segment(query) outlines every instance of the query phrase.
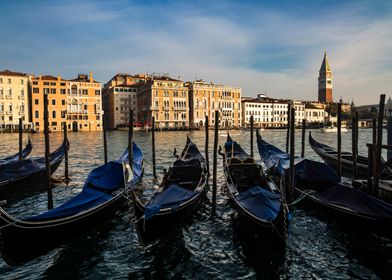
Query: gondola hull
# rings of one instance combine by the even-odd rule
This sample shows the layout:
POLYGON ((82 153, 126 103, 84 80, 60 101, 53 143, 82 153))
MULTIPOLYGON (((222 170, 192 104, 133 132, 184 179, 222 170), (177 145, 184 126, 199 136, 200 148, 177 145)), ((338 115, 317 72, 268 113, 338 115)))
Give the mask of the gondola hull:
POLYGON ((201 193, 191 201, 182 206, 175 210, 171 211, 167 211, 159 213, 150 219, 146 220, 142 218, 144 214, 144 206, 138 201, 135 208, 137 221, 136 226, 140 240, 144 244, 148 244, 157 239, 161 236, 168 232, 175 227, 179 226, 183 223, 187 221, 193 213, 197 210, 200 205, 202 200, 203 194, 201 193))
POLYGON ((39 223, 36 222, 32 223, 14 220, 9 216, 0 208, 1 214, 0 227, 7 225, 6 220, 9 224, 1 230, 0 245, 1 255, 8 265, 20 265, 34 259, 71 240, 77 236, 83 234, 112 215, 124 201, 124 197, 120 194, 104 204, 80 215, 70 218, 59 219, 51 221, 47 221, 39 223))
MULTIPOLYGON (((326 145, 317 142, 310 134, 309 137, 309 143, 311 147, 315 152, 321 158, 332 168, 335 170, 337 169, 337 153, 335 149, 326 145)), ((353 177, 353 167, 352 154, 348 152, 342 152, 341 161, 341 167, 342 175, 348 177, 353 177)), ((367 178, 368 166, 368 159, 362 156, 358 156, 357 163, 358 178, 362 178, 363 179, 367 178)))
MULTIPOLYGON (((228 187, 228 190, 230 202, 237 211, 240 218, 242 222, 246 223, 261 239, 269 243, 270 247, 280 250, 284 250, 288 233, 288 212, 283 203, 277 218, 272 222, 266 222, 256 217, 250 213, 242 206, 238 202, 232 192, 230 192, 230 188, 228 187)), ((225 167, 225 178, 228 179, 228 171, 225 167)), ((232 183, 226 180, 226 185, 229 186, 232 183)))
MULTIPOLYGON (((46 170, 41 170, 41 171, 21 177, 15 179, 9 182, 0 183, 0 197, 7 197, 12 195, 16 195, 25 191, 31 192, 33 190, 43 190, 44 185, 46 181, 46 170)), ((51 163, 51 174, 54 174, 60 165, 63 158, 63 156, 57 160, 51 163)))
MULTIPOLYGON (((365 228, 368 230, 379 233, 385 236, 392 236, 392 220, 379 219, 372 217, 367 216, 347 209, 324 201, 312 195, 308 194, 305 199, 301 202, 305 208, 321 210, 328 214, 332 217, 341 222, 358 228, 362 230, 365 228)), ((296 192, 299 196, 304 192, 296 187, 296 192)))

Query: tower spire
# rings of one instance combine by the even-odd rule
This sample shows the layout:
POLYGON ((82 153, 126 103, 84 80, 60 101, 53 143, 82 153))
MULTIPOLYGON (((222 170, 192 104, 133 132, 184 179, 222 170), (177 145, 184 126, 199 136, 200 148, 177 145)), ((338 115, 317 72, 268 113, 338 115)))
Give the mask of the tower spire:
POLYGON ((318 98, 319 102, 324 102, 328 103, 333 102, 332 95, 332 71, 330 67, 326 51, 324 51, 324 55, 322 63, 320 68, 318 82, 318 98))
POLYGON ((325 52, 324 50, 324 56, 322 64, 320 68, 320 72, 324 72, 331 71, 331 70, 328 59, 327 54, 326 50, 325 52))

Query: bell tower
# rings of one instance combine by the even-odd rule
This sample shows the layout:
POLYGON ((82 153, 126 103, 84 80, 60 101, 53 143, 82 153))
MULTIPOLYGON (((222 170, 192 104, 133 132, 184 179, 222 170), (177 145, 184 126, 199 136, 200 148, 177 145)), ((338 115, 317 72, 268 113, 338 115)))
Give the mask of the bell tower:
POLYGON ((333 102, 332 93, 332 83, 333 81, 331 68, 330 68, 327 55, 324 51, 324 56, 322 64, 319 72, 318 85, 318 101, 320 102, 327 103, 331 103, 333 102))

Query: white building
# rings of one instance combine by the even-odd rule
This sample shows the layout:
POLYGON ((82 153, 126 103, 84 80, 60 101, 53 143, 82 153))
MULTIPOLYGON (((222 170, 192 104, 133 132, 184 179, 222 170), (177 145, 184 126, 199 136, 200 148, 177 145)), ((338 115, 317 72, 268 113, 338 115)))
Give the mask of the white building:
POLYGON ((29 84, 28 75, 23 73, 14 72, 7 70, 3 71, 0 71, 0 130, 16 130, 19 125, 19 119, 22 118, 24 130, 32 127, 29 121, 29 117, 28 94, 29 84))
POLYGON ((307 103, 305 106, 305 118, 308 124, 309 123, 322 123, 324 122, 325 114, 325 110, 321 108, 317 108, 317 107, 310 103, 307 103))
POLYGON ((244 126, 248 126, 250 123, 250 117, 253 115, 255 127, 283 127, 287 125, 287 120, 288 100, 284 100, 269 98, 261 95, 257 98, 243 98, 242 103, 242 122, 244 126))

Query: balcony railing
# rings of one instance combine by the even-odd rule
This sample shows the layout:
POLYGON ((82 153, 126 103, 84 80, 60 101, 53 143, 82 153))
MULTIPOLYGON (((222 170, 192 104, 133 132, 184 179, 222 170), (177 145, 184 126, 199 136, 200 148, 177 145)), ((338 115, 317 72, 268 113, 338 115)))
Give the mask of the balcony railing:
POLYGON ((6 95, 6 97, 5 95, 6 99, 12 99, 12 95, 6 95))

